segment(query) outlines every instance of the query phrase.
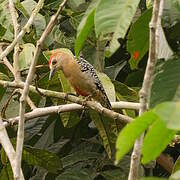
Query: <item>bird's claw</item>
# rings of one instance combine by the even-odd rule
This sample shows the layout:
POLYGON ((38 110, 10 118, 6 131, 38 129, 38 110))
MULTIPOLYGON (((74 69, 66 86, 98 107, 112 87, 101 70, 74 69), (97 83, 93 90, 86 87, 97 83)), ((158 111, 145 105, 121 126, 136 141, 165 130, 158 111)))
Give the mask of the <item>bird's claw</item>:
POLYGON ((76 94, 69 92, 68 92, 65 94, 64 101, 66 104, 68 100, 68 97, 69 95, 76 96, 76 94))
POLYGON ((86 106, 86 102, 91 100, 92 96, 93 95, 89 95, 87 96, 83 99, 82 106, 85 107, 86 106))

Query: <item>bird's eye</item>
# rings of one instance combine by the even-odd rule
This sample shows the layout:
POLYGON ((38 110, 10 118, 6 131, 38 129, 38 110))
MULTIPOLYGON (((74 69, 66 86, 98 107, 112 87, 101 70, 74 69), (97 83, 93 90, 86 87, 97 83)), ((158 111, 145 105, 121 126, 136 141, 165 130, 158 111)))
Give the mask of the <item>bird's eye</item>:
POLYGON ((55 59, 52 61, 52 65, 55 65, 57 62, 57 60, 55 59))

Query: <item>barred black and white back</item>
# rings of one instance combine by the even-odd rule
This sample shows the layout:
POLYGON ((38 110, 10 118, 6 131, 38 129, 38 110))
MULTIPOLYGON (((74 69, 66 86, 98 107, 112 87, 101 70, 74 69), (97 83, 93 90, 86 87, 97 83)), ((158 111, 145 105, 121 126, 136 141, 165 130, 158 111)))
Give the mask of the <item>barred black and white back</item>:
POLYGON ((102 104, 101 105, 109 109, 113 109, 112 108, 111 104, 109 100, 102 84, 97 75, 96 71, 92 65, 90 63, 80 56, 77 60, 77 58, 73 58, 76 59, 81 68, 81 71, 87 73, 89 73, 91 77, 92 77, 97 89, 97 91, 98 89, 101 95, 98 97, 98 101, 102 104))

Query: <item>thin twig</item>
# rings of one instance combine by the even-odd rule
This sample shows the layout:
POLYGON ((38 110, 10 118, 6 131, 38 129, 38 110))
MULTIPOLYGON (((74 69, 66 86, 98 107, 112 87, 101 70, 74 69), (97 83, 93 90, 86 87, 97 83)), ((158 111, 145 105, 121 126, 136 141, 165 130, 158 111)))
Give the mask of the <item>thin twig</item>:
MULTIPOLYGON (((18 13, 16 11, 16 9, 15 9, 13 0, 9 0, 9 7, 11 15, 14 28, 14 36, 16 39, 19 33, 19 29, 20 27, 17 20, 18 13)), ((19 50, 19 44, 18 41, 14 48, 13 61, 14 70, 15 74, 15 80, 18 81, 20 80, 20 74, 18 66, 19 50)))
MULTIPOLYGON (((16 154, 11 142, 7 133, 6 128, 5 128, 2 120, 0 116, 0 142, 2 146, 5 151, 10 162, 12 169, 14 175, 15 173, 15 158, 16 154)), ((23 174, 21 168, 20 170, 20 177, 22 180, 24 179, 23 174)))
POLYGON ((20 42, 20 41, 27 31, 28 31, 34 20, 34 19, 41 8, 44 2, 44 0, 39 0, 37 5, 33 11, 29 19, 26 24, 22 29, 18 35, 12 42, 0 55, 0 60, 1 60, 9 54, 13 49, 18 42, 20 42))
MULTIPOLYGON (((3 60, 3 64, 6 65, 6 66, 11 72, 15 77, 15 72, 13 67, 6 57, 4 57, 3 60)), ((2 52, 2 48, 0 45, 0 55, 2 52)))
MULTIPOLYGON (((159 23, 161 22, 161 17, 163 8, 164 0, 154 0, 153 8, 153 12, 151 21, 149 25, 150 29, 150 37, 149 52, 149 56, 147 64, 145 73, 144 78, 143 84, 139 94, 140 94, 140 106, 139 115, 143 114, 146 110, 147 111, 149 105, 149 101, 151 86, 156 63, 158 50, 157 49, 157 44, 159 40, 156 36, 158 24, 159 23)), ((138 171, 140 162, 141 152, 141 148, 144 136, 144 133, 143 133, 140 138, 136 140, 133 151, 131 157, 131 161, 129 175, 128 180, 136 180, 139 178, 138 175, 138 171)))
MULTIPOLYGON (((20 108, 19 113, 20 119, 18 127, 17 139, 16 152, 16 175, 17 179, 19 179, 21 163, 22 153, 24 138, 24 124, 25 116, 24 118, 25 110, 25 105, 27 97, 29 90, 29 86, 34 76, 35 71, 35 67, 37 63, 37 61, 41 51, 41 47, 42 47, 44 42, 46 38, 49 34, 53 28, 61 11, 62 11, 64 6, 67 1, 68 0, 64 0, 59 7, 56 13, 51 18, 46 28, 42 34, 40 39, 37 42, 37 43, 33 60, 32 60, 31 64, 26 80, 22 95, 20 99, 20 108)), ((43 0, 42 2, 44 2, 43 0)))

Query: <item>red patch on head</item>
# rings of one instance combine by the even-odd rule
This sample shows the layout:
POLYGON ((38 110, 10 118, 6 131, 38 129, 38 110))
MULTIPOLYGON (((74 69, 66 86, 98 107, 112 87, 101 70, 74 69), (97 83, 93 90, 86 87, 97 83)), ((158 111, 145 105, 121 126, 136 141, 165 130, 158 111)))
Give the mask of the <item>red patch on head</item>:
POLYGON ((50 65, 52 60, 57 54, 57 52, 56 52, 52 54, 51 55, 49 59, 49 65, 50 65))
POLYGON ((136 61, 139 57, 140 54, 139 51, 135 51, 133 54, 133 59, 136 61))

